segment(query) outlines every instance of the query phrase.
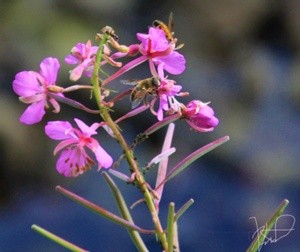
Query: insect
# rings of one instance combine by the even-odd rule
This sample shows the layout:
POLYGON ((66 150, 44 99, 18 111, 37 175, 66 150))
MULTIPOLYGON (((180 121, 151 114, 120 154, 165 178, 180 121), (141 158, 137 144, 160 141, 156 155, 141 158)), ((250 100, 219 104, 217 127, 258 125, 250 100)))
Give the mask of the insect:
POLYGON ((147 99, 148 95, 156 96, 157 94, 157 90, 159 83, 158 79, 153 77, 149 78, 148 78, 141 80, 136 81, 128 80, 124 80, 120 81, 124 84, 129 85, 135 85, 135 86, 131 92, 130 96, 130 100, 132 103, 132 109, 136 108, 142 101, 146 104, 147 104, 147 99))
POLYGON ((117 41, 118 40, 118 36, 115 32, 113 28, 109 26, 105 26, 101 31, 104 33, 108 34, 109 35, 115 40, 117 41))
POLYGON ((171 11, 169 18, 168 25, 167 25, 163 22, 159 20, 154 20, 153 22, 153 26, 158 28, 164 31, 166 37, 170 42, 174 40, 173 34, 174 35, 173 29, 174 27, 173 18, 173 14, 171 11))

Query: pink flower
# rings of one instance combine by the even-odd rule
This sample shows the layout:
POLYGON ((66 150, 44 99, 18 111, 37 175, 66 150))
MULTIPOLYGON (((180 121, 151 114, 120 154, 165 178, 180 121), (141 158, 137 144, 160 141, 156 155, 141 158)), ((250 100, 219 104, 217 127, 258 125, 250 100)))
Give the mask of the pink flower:
POLYGON ((206 132, 213 131, 216 126, 218 125, 219 121, 214 115, 214 113, 213 109, 209 106, 208 107, 208 103, 204 103, 198 100, 194 100, 190 102, 189 102, 186 107, 182 110, 182 114, 183 116, 186 120, 189 125, 194 129, 201 132, 206 132))
POLYGON ((111 157, 100 145, 98 141, 90 136, 97 134, 96 130, 99 126, 98 122, 94 124, 89 127, 85 123, 78 119, 74 119, 79 129, 73 127, 69 122, 65 121, 55 121, 49 122, 45 127, 45 132, 50 139, 58 140, 62 140, 56 147, 54 151, 54 156, 60 151, 62 151, 56 165, 56 168, 59 173, 67 177, 75 177, 83 173, 88 169, 90 169, 94 162, 86 152, 86 147, 91 150, 94 154, 98 163, 98 171, 101 167, 108 168, 112 165, 113 161, 111 157))
POLYGON ((170 80, 164 77, 163 78, 161 77, 160 85, 158 87, 159 107, 157 113, 157 117, 159 121, 163 120, 163 111, 167 111, 170 115, 180 110, 181 104, 176 100, 175 96, 180 94, 179 92, 181 91, 182 87, 181 85, 175 85, 176 82, 174 80, 170 80))
POLYGON ((45 113, 45 107, 49 106, 47 102, 48 100, 54 108, 54 112, 58 113, 60 111, 60 107, 56 100, 48 97, 48 87, 54 86, 57 78, 57 73, 60 66, 59 61, 55 58, 48 57, 43 60, 40 65, 40 73, 32 71, 23 71, 17 74, 13 82, 13 88, 14 92, 20 96, 20 100, 25 103, 30 104, 23 114, 20 116, 20 121, 25 124, 33 124, 41 121, 45 113))
POLYGON ((72 70, 71 71, 70 78, 72 81, 76 81, 82 76, 83 72, 86 76, 91 77, 93 71, 95 59, 95 56, 97 52, 98 48, 97 46, 92 46, 90 39, 86 44, 81 43, 77 43, 76 46, 71 49, 71 54, 65 57, 65 62, 68 64, 77 64, 79 65, 72 70))
POLYGON ((149 60, 150 68, 153 68, 153 63, 159 67, 172 74, 178 75, 182 73, 185 69, 185 60, 184 56, 175 51, 175 42, 169 42, 166 37, 164 31, 158 28, 150 27, 148 34, 137 33, 137 37, 141 42, 140 46, 140 50, 141 54, 147 56, 149 60))
POLYGON ((148 34, 137 33, 137 37, 141 44, 139 45, 134 44, 128 47, 129 51, 126 53, 117 53, 112 55, 111 58, 114 59, 123 57, 128 56, 133 56, 138 50, 142 55, 129 62, 126 64, 116 72, 103 81, 101 85, 105 85, 127 72, 148 60, 150 66, 150 70, 153 76, 156 77, 158 76, 158 71, 166 71, 172 74, 177 75, 182 73, 185 69, 185 64, 186 62, 184 56, 175 51, 175 42, 169 42, 166 37, 164 32, 158 28, 150 27, 148 34), (158 70, 154 67, 157 66, 158 70))

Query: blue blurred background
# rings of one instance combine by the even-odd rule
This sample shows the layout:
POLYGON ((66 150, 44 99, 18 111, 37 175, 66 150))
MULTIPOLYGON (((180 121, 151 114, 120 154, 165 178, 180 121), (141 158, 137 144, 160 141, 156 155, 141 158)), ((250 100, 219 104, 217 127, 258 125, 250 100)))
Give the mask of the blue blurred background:
MULTIPOLYGON (((173 145, 177 150, 170 160, 170 167, 196 149, 224 135, 230 135, 230 141, 197 161, 190 168, 167 184, 160 214, 165 219, 168 203, 173 200, 178 208, 192 197, 196 202, 179 221, 180 246, 182 251, 245 251, 251 242, 252 236, 256 229, 252 216, 256 217, 261 227, 284 197, 291 201, 285 213, 293 215, 296 220, 295 230, 276 243, 265 245, 261 251, 299 251, 300 247, 298 221, 300 217, 300 147, 300 53, 300 42, 299 1, 266 1, 256 0, 246 1, 204 0, 200 1, 108 0, 81 1, 61 0, 0 1, 0 114, 0 251, 67 251, 31 230, 30 226, 35 223, 90 251, 135 251, 126 230, 94 214, 65 198, 54 190, 55 185, 61 185, 116 213, 117 209, 108 187, 100 174, 94 169, 75 179, 63 178, 55 172, 55 158, 51 155, 55 144, 44 135, 43 127, 46 120, 77 117, 92 122, 99 119, 62 106, 62 116, 48 113, 43 123, 29 127, 18 123, 19 117, 25 108, 12 91, 11 84, 17 72, 25 70, 39 70, 40 61, 47 56, 57 57, 62 65, 59 74, 59 82, 68 87, 67 71, 71 68, 63 63, 63 59, 77 42, 85 42, 106 25, 114 27, 123 44, 137 43, 135 32, 145 32, 155 18, 167 21, 170 11, 174 12, 175 33, 180 43, 186 43, 181 51, 187 59, 187 69, 183 74, 173 78, 191 94, 188 100, 195 99, 210 102, 221 122, 215 131, 207 134, 200 134, 189 130, 185 122, 179 122, 176 127, 173 145)), ((139 163, 144 164, 160 151, 165 128, 138 147, 139 163)), ((121 127, 129 140, 156 120, 151 114, 138 117, 134 123, 122 122, 121 127)), ((147 228, 151 228, 150 217, 142 204, 132 210, 136 223, 147 228)), ((117 181, 130 205, 142 196, 132 187, 117 181)), ((100 143, 117 159, 121 153, 104 133, 100 143)), ((128 74, 128 79, 148 77, 147 64, 128 74)), ((151 251, 160 251, 154 237, 143 236, 151 251)), ((79 93, 72 96, 86 101, 90 95, 79 93)), ((155 171, 149 171, 149 181, 154 182, 155 171)), ((125 101, 123 108, 127 109, 131 106, 125 101)), ((126 170, 126 165, 122 162, 121 169, 126 170)), ((285 228, 289 223, 281 223, 285 228)))

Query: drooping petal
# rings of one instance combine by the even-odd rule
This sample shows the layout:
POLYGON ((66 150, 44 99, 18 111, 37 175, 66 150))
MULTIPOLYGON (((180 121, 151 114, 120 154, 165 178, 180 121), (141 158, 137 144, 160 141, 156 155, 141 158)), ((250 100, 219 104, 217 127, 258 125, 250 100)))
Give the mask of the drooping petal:
POLYGON ((40 84, 37 79, 37 77, 38 73, 31 71, 22 71, 16 75, 14 80, 13 83, 13 88, 14 92, 20 96, 26 97, 34 95, 42 92, 42 88, 40 84))
POLYGON ((60 67, 60 65, 58 59, 50 57, 48 57, 43 60, 40 65, 40 74, 45 78, 46 82, 45 84, 47 85, 51 85, 55 84, 57 77, 58 70, 60 67))
POLYGON ((94 151, 96 158, 98 162, 98 170, 102 168, 102 167, 107 169, 108 168, 112 166, 113 160, 111 156, 99 145, 94 151))
POLYGON ((93 160, 90 158, 84 150, 80 148, 75 147, 73 148, 69 148, 64 150, 61 154, 57 162, 56 167, 57 171, 61 174, 67 177, 75 177, 83 173, 88 169, 90 169, 92 164, 94 164, 93 160))
POLYGON ((95 155, 96 159, 98 163, 98 169, 99 171, 102 167, 107 168, 111 167, 113 160, 111 156, 101 147, 97 140, 96 140, 92 138, 91 141, 91 143, 86 147, 90 148, 95 155))
POLYGON ((72 126, 68 121, 49 121, 45 127, 45 131, 46 135, 52 139, 57 140, 63 140, 71 138, 73 138, 77 139, 77 136, 73 133, 72 132, 73 127, 72 126))
POLYGON ((35 103, 33 103, 29 106, 27 108, 23 113, 20 118, 20 122, 30 125, 33 124, 40 122, 45 114, 45 104, 44 100, 40 101, 35 103))
POLYGON ((159 100, 160 102, 159 107, 157 113, 157 119, 160 121, 164 120, 163 119, 163 110, 168 110, 168 101, 167 96, 163 94, 164 95, 161 95, 159 100))
POLYGON ((57 161, 56 166, 56 170, 61 174, 67 177, 71 177, 72 175, 72 171, 71 166, 72 168, 71 161, 72 163, 73 150, 69 149, 65 149, 61 154, 58 160, 57 161))
POLYGON ((54 113, 59 113, 60 111, 60 105, 59 104, 55 99, 51 98, 50 97, 49 101, 52 105, 54 109, 53 110, 54 113))

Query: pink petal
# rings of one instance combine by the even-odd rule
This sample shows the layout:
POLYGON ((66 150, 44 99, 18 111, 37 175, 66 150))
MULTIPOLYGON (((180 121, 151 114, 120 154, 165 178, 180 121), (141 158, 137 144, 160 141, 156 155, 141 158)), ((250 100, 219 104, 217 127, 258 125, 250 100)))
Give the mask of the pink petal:
MULTIPOLYGON (((94 153, 98 162, 98 170, 102 169, 101 168, 101 167, 108 168, 112 166, 113 160, 111 156, 98 144, 99 145, 95 146, 94 147, 92 150, 94 153)), ((90 147, 89 145, 88 147, 90 147)))
POLYGON ((70 149, 65 149, 61 154, 58 160, 57 161, 56 166, 56 170, 61 174, 67 177, 69 177, 73 176, 72 171, 72 162, 73 158, 71 158, 75 155, 74 150, 70 149))
POLYGON ((84 132, 85 136, 89 136, 97 134, 97 133, 94 128, 95 127, 90 127, 88 126, 82 121, 76 118, 74 120, 79 128, 82 132, 83 134, 84 132))
POLYGON ((169 43, 167 39, 166 38, 164 31, 158 28, 154 28, 152 26, 149 30, 149 37, 151 40, 152 41, 151 52, 156 51, 164 51, 169 47, 169 43))
POLYGON ((52 105, 54 109, 53 112, 55 113, 59 113, 60 111, 60 105, 59 104, 55 99, 51 98, 50 97, 49 101, 52 105))
POLYGON ((39 75, 38 73, 31 71, 22 71, 15 76, 15 80, 13 82, 13 88, 14 92, 20 96, 24 96, 25 97, 34 95, 43 91, 41 86, 37 79, 37 75, 39 75))
POLYGON ((45 79, 48 85, 52 85, 55 84, 57 78, 57 74, 58 70, 60 67, 59 61, 55 58, 49 57, 43 60, 40 65, 40 73, 45 79))
POLYGON ((74 138, 70 138, 65 140, 64 140, 59 143, 55 148, 53 153, 55 156, 58 152, 67 147, 74 144, 78 144, 79 142, 79 140, 74 138))
POLYGON ((75 55, 69 54, 71 55, 66 56, 64 60, 66 62, 64 63, 71 64, 77 64, 81 62, 79 59, 74 56, 75 55))
POLYGON ((98 50, 98 46, 92 46, 90 50, 90 55, 96 55, 98 50))
POLYGON ((84 70, 85 70, 85 66, 81 64, 79 65, 72 70, 70 76, 70 80, 75 81, 76 81, 81 77, 84 70))
POLYGON ((185 69, 185 65, 186 61, 183 55, 175 51, 174 51, 169 54, 170 55, 159 57, 153 58, 153 60, 157 65, 164 64, 163 66, 164 70, 165 70, 170 73, 176 75, 181 74, 185 69))
POLYGON ((88 169, 90 169, 92 164, 94 164, 93 160, 88 156, 84 149, 75 147, 76 148, 73 148, 65 149, 61 154, 57 162, 56 167, 57 171, 61 174, 68 177, 75 177, 82 174, 88 169))
POLYGON ((57 140, 61 140, 73 138, 77 139, 76 134, 75 136, 72 132, 73 127, 72 126, 68 121, 49 121, 45 127, 45 131, 46 135, 52 139, 57 140))
POLYGON ((21 116, 20 118, 20 122, 21 122, 28 125, 37 123, 41 121, 45 113, 45 104, 44 100, 39 102, 34 103, 27 107, 27 108, 21 116))

